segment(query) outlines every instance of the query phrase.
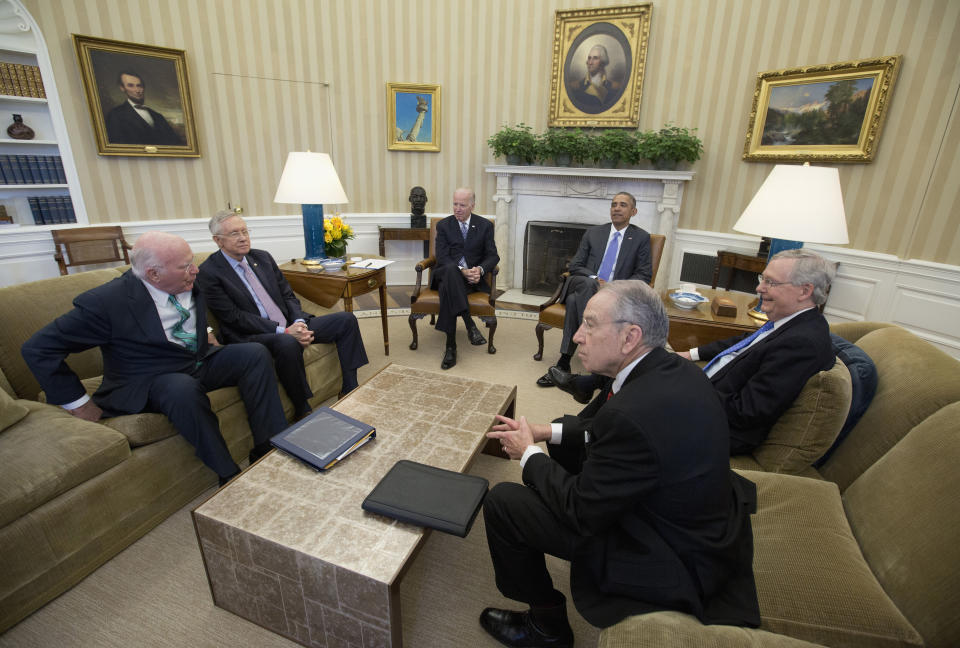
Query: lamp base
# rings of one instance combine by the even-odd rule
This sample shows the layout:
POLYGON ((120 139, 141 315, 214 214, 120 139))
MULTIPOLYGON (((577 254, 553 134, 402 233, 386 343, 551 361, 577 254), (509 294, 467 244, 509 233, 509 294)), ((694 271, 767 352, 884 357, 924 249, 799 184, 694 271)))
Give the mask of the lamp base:
POLYGON ((323 204, 303 204, 302 207, 305 250, 303 265, 316 265, 328 257, 325 252, 323 208, 323 204))
POLYGON ((315 259, 305 258, 300 261, 300 265, 309 266, 320 266, 323 260, 324 259, 315 259))

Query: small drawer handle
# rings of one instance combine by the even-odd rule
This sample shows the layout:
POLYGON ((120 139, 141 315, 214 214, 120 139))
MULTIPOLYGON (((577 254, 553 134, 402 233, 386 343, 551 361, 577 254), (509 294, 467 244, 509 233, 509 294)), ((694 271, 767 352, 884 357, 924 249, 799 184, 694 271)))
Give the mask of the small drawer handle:
POLYGON ((367 281, 368 287, 372 288, 377 286, 378 285, 378 281, 376 279, 372 278, 367 281))

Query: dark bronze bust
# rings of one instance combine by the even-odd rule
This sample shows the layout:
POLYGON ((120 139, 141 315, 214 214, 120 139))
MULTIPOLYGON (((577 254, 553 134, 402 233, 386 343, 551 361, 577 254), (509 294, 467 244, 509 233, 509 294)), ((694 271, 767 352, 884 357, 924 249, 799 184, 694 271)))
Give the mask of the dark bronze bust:
POLYGON ((428 200, 425 190, 419 186, 415 186, 410 191, 408 199, 411 205, 411 228, 421 228, 426 227, 425 205, 428 200))

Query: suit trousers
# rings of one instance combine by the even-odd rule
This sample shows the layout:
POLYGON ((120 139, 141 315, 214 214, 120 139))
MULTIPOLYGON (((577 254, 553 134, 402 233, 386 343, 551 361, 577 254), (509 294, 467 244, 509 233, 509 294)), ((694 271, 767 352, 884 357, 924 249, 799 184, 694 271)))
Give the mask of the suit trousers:
POLYGON ((150 384, 145 411, 165 414, 180 434, 195 447, 197 456, 221 477, 229 476, 238 470, 219 429, 219 422, 211 407, 207 392, 222 387, 237 385, 245 405, 254 445, 266 442, 274 435, 282 431, 287 425, 280 399, 270 355, 263 345, 251 343, 230 344, 209 355, 190 373, 159 374, 150 384))
POLYGON ((561 345, 561 354, 572 354, 576 349, 576 345, 572 340, 574 335, 580 326, 586 305, 590 298, 598 291, 600 284, 596 279, 590 277, 578 275, 573 275, 568 278, 567 291, 565 301, 566 310, 563 335, 561 345))
POLYGON ((562 596, 554 586, 545 561, 545 553, 569 561, 573 556, 578 536, 549 510, 535 490, 520 484, 502 481, 491 489, 483 503, 484 519, 488 545, 495 573, 496 584, 502 595, 535 607, 550 607, 562 601, 562 596))
POLYGON ((478 285, 469 284, 464 278, 458 266, 453 264, 445 264, 434 268, 434 278, 437 284, 437 289, 439 297, 439 311, 435 328, 447 334, 454 334, 456 327, 456 318, 469 310, 468 294, 478 290, 478 285))
MULTIPOLYGON (((344 375, 341 391, 349 391, 356 387, 356 369, 368 362, 357 321, 353 313, 340 312, 311 318, 306 324, 314 334, 314 343, 332 343, 336 344, 341 370, 344 375)), ((250 336, 248 341, 261 343, 271 352, 279 381, 294 405, 296 418, 302 415, 309 409, 308 399, 314 396, 306 378, 303 360, 303 348, 294 336, 286 334, 268 333, 250 336)))

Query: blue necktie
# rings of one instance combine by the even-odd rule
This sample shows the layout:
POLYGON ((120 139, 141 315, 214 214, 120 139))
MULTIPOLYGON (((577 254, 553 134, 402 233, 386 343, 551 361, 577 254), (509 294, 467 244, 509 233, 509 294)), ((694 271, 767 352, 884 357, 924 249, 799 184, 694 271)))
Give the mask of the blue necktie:
POLYGON ((181 305, 176 296, 171 294, 168 300, 175 308, 179 314, 180 319, 173 328, 171 334, 175 339, 179 341, 189 350, 193 352, 197 351, 197 339, 196 334, 187 333, 183 328, 183 323, 187 321, 190 316, 190 312, 181 305))
POLYGON ((749 345, 755 339, 760 335, 772 329, 773 327, 773 322, 768 321, 756 331, 752 334, 739 342, 721 352, 706 364, 703 369, 705 372, 721 358, 725 356, 738 351, 749 345))
POLYGON ((617 230, 614 234, 607 247, 597 274, 599 278, 605 281, 609 281, 613 274, 615 262, 618 253, 620 232, 617 230))

